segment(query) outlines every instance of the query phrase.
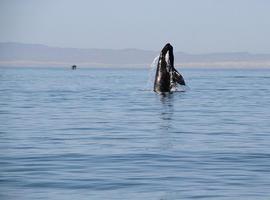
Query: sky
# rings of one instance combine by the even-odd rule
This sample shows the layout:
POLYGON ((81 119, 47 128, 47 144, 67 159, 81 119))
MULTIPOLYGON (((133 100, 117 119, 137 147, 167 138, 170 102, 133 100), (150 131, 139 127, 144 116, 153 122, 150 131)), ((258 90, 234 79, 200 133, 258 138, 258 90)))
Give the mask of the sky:
POLYGON ((15 42, 41 44, 52 46, 82 48, 97 48, 114 49, 135 48, 149 50, 160 50, 168 41, 172 44, 175 50, 190 53, 238 52, 263 53, 270 53, 270 0, 264 0, 153 0, 0 0, 0 42, 15 42))

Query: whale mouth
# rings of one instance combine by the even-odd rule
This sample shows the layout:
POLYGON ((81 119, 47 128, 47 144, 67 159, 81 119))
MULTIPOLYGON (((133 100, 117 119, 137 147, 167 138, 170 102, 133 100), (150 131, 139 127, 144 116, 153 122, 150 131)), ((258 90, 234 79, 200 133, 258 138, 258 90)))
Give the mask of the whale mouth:
POLYGON ((167 51, 165 55, 165 60, 167 64, 168 66, 170 62, 169 57, 169 52, 167 51))
POLYGON ((171 64, 169 52, 168 50, 165 55, 166 68, 169 73, 171 65, 171 64))

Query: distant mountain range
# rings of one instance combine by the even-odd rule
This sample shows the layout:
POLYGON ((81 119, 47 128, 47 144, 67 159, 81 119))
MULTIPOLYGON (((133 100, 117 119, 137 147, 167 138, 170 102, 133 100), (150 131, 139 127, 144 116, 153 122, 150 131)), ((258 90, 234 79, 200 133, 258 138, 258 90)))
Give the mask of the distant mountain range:
MULTIPOLYGON (((9 42, 7 43, 0 43, 0 66, 4 66, 8 67, 11 66, 52 67, 58 66, 65 67, 69 67, 74 64, 80 67, 137 67, 146 68, 150 66, 155 57, 159 55, 159 51, 151 51, 136 49, 123 49, 119 50, 107 49, 90 49, 68 48, 52 47, 39 44, 26 44, 9 42)), ((175 62, 176 66, 187 67, 270 67, 270 54, 253 54, 246 52, 224 53, 198 54, 191 54, 180 52, 175 52, 175 62)))

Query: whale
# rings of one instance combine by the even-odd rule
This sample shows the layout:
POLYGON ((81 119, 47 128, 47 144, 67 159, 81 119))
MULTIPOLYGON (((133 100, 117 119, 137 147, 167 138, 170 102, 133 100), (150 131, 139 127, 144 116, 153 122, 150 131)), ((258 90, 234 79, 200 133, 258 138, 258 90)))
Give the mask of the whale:
POLYGON ((173 48, 171 44, 167 43, 163 48, 160 53, 158 61, 157 66, 154 84, 154 91, 157 93, 164 93, 171 92, 176 88, 177 84, 182 85, 186 85, 186 84, 182 75, 175 69, 174 64, 174 59, 173 48))

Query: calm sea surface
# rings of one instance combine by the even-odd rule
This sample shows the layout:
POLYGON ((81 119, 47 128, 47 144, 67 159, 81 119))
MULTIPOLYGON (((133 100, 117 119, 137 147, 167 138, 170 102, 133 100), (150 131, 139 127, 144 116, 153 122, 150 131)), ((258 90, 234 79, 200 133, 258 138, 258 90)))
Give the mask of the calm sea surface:
POLYGON ((39 199, 76 200, 127 199, 168 200, 172 199, 259 200, 270 199, 270 70, 212 69, 180 69, 189 87, 185 92, 177 92, 163 97, 152 92, 149 83, 149 70, 127 69, 79 69, 73 71, 69 69, 0 68, 0 199, 33 200, 39 199))

